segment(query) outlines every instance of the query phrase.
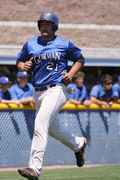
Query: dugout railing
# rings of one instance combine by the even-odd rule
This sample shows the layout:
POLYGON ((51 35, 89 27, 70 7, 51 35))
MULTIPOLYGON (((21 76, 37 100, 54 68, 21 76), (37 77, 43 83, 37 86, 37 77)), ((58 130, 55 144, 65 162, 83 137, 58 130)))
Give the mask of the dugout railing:
MULTIPOLYGON (((65 126, 67 128, 77 136, 84 136, 87 138, 88 144, 86 148, 86 164, 120 164, 120 152, 119 154, 120 146, 120 104, 112 104, 110 110, 106 110, 105 106, 100 106, 93 104, 88 108, 82 105, 66 104, 61 110, 58 115, 60 119, 61 126, 65 126)), ((20 167, 28 165, 31 143, 33 134, 34 126, 35 112, 35 108, 34 104, 26 105, 21 105, 19 106, 15 104, 4 104, 0 103, 0 168, 15 167, 20 167)), ((75 158, 74 153, 58 141, 53 138, 49 136, 48 139, 48 143, 46 149, 44 161, 43 166, 51 165, 75 165, 75 158)))

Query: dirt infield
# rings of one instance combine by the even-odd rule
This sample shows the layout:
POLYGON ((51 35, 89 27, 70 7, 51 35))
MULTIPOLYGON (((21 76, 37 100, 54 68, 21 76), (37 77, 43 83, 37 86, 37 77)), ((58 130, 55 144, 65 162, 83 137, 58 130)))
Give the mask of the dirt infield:
MULTIPOLYGON (((77 166, 43 166, 43 169, 56 169, 69 168, 77 168, 77 166)), ((17 168, 0 168, 0 172, 9 171, 17 171, 19 169, 17 168)))
POLYGON ((119 21, 120 15, 120 0, 90 0, 53 0, 55 1, 49 0, 35 0, 37 1, 31 0, 11 0, 13 1, 5 0, 1 0, 0 16, 0 20, 15 21, 15 20, 20 21, 35 21, 38 19, 41 12, 50 10, 55 12, 58 14, 61 23, 70 23, 91 24, 120 24, 120 19, 119 21))
MULTIPOLYGON (((57 33, 58 35, 64 37, 62 38, 68 39, 74 43, 76 45, 82 47, 104 47, 119 48, 120 46, 120 31, 115 31, 109 30, 110 31, 104 30, 87 30, 75 29, 77 30, 69 29, 59 29, 57 33)), ((30 38, 34 36, 36 36, 40 34, 36 26, 35 28, 33 27, 1 27, 0 30, 0 34, 2 34, 0 41, 0 44, 7 44, 12 45, 10 44, 22 45, 30 38)))
MULTIPOLYGON (((54 0, 54 2, 50 0, 44 0, 46 1, 38 0, 34 1, 34 0, 29 1, 29 0, 23 1, 25 0, 11 0, 13 1, 6 0, 2 0, 0 14, 0 21, 32 21, 36 22, 38 20, 40 13, 44 11, 49 10, 56 12, 60 19, 60 23, 95 24, 116 24, 120 25, 120 0, 103 0, 105 1, 99 0, 80 0, 82 1, 76 0, 54 0)), ((56 33, 66 39, 70 40, 74 43, 79 46, 90 47, 109 47, 120 48, 120 31, 91 30, 79 29, 58 29, 60 30, 56 33)), ((39 34, 37 27, 37 22, 35 28, 26 27, 0 27, 0 31, 1 37, 0 44, 10 44, 8 45, 14 44, 19 45, 23 44, 30 38, 39 34)))
MULTIPOLYGON (((44 170, 51 169, 61 169, 65 168, 63 169, 76 168, 80 168, 75 165, 55 165, 53 166, 43 166, 42 170, 43 168, 43 170, 46 169, 44 170)), ((84 165, 82 168, 96 167, 105 166, 110 166, 110 164, 91 164, 89 165, 84 165)), ((17 168, 0 168, 0 172, 11 171, 16 171, 19 169, 17 168)), ((117 164, 112 164, 112 166, 115 165, 117 164)))

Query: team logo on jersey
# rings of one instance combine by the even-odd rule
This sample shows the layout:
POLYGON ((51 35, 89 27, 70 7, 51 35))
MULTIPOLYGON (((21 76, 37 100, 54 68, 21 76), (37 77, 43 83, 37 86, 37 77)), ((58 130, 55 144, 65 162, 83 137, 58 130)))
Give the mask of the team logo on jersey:
POLYGON ((76 89, 72 87, 71 87, 67 89, 67 93, 71 94, 75 94, 74 90, 76 89))
POLYGON ((61 58, 61 54, 63 53, 59 52, 54 52, 52 53, 41 54, 39 55, 34 57, 34 60, 36 64, 38 64, 42 61, 47 60, 52 60, 59 61, 61 58))

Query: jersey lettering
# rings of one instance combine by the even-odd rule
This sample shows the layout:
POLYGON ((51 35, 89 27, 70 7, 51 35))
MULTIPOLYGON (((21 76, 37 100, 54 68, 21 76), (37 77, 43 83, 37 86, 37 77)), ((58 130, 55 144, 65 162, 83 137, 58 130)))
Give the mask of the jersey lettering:
POLYGON ((46 60, 51 60, 49 59, 53 60, 52 59, 57 61, 58 60, 62 59, 61 58, 62 53, 60 52, 54 52, 52 53, 41 54, 39 55, 34 57, 34 60, 36 64, 39 64, 41 61, 46 60))

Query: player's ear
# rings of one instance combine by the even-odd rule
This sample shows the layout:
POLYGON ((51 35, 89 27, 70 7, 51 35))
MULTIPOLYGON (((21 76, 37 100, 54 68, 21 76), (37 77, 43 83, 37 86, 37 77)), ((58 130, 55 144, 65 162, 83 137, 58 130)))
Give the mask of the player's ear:
POLYGON ((20 78, 18 76, 17 79, 18 83, 20 80, 20 78))

